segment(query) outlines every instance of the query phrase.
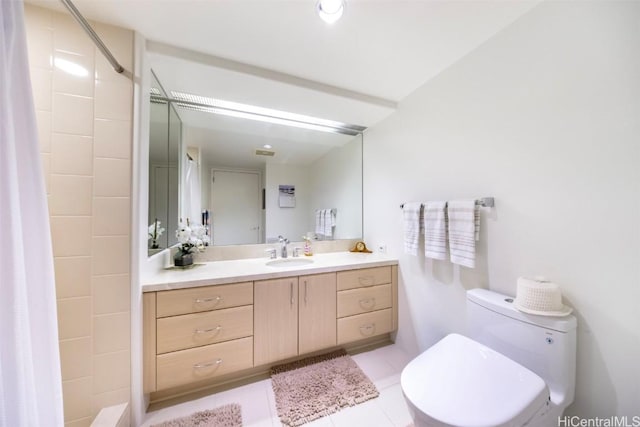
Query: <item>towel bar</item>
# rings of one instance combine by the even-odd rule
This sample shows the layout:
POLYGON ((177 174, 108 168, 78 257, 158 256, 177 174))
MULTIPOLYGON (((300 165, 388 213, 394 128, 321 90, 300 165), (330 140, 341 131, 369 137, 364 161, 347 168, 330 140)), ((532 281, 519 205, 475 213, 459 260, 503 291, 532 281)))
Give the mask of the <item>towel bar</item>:
MULTIPOLYGON (((475 200, 475 204, 480 206, 483 207, 487 207, 491 208, 495 206, 495 202, 494 197, 482 197, 484 198, 477 199, 475 200)), ((404 208, 404 203, 400 205, 400 208, 404 208)))

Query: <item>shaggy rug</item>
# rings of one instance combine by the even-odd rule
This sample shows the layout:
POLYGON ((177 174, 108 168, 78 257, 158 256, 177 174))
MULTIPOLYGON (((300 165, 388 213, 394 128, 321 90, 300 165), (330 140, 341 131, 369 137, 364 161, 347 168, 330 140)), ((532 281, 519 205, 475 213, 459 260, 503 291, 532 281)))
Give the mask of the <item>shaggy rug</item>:
POLYGON ((175 419, 151 426, 152 427, 242 427, 241 407, 237 404, 228 404, 212 410, 204 410, 185 417, 175 419))
POLYGON ((282 423, 288 426, 295 427, 336 412, 343 408, 356 405, 376 397, 380 394, 374 385, 344 350, 340 350, 335 352, 273 367, 271 371, 272 386, 275 394, 277 412, 282 423))

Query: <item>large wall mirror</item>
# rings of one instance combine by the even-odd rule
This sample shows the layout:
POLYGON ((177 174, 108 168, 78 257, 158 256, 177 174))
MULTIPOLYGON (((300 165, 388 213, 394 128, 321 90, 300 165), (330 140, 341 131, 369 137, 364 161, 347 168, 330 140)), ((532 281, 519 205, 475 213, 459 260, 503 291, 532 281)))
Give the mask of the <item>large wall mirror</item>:
MULTIPOLYGON (((301 241, 304 235, 316 240, 357 239, 362 237, 362 181, 363 127, 353 126, 337 130, 338 125, 314 127, 299 123, 297 117, 287 121, 275 119, 267 108, 275 108, 280 112, 308 114, 307 110, 293 111, 278 101, 271 105, 262 99, 252 106, 247 104, 246 88, 237 87, 238 95, 234 95, 232 85, 220 81, 212 67, 151 55, 152 68, 166 91, 152 96, 158 103, 165 102, 176 110, 182 125, 182 147, 176 163, 180 166, 180 215, 192 224, 202 224, 207 227, 211 245, 232 245, 274 243, 281 235, 292 241, 301 241)), ((169 222, 167 228, 170 235, 174 232, 177 222, 169 222)), ((275 81, 272 91, 275 100, 279 99, 275 81)))

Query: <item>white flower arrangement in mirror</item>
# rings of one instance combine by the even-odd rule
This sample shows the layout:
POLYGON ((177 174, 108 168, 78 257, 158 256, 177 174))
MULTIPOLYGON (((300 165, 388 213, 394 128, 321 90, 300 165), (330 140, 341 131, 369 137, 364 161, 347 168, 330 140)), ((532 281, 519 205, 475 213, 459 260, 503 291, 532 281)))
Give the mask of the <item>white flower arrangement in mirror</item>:
POLYGON ((157 241, 162 234, 166 230, 161 227, 161 222, 156 217, 155 222, 149 225, 148 232, 148 240, 151 240, 151 246, 150 244, 151 249, 155 249, 159 248, 157 241))

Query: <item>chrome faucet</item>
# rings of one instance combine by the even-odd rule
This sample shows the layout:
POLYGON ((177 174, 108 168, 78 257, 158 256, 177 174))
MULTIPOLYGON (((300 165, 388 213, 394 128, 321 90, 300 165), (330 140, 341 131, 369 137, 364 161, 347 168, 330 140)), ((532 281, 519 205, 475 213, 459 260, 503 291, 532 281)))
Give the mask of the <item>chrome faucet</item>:
POLYGON ((278 238, 279 242, 281 245, 281 256, 282 258, 286 258, 288 257, 287 246, 290 243, 288 239, 283 237, 284 236, 279 235, 278 238))

